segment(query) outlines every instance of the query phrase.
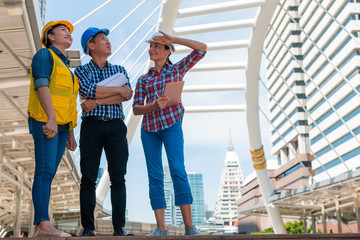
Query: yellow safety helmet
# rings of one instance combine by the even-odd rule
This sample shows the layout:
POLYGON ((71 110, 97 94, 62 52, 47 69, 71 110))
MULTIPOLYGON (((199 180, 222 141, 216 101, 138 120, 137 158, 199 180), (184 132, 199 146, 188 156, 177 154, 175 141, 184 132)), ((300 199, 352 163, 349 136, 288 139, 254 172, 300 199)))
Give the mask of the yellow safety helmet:
POLYGON ((69 29, 70 33, 72 33, 74 29, 73 25, 69 22, 64 20, 58 20, 60 21, 54 20, 56 21, 51 21, 49 22, 43 27, 41 37, 41 42, 44 47, 46 47, 47 35, 48 30, 52 27, 59 24, 63 24, 64 25, 69 29))

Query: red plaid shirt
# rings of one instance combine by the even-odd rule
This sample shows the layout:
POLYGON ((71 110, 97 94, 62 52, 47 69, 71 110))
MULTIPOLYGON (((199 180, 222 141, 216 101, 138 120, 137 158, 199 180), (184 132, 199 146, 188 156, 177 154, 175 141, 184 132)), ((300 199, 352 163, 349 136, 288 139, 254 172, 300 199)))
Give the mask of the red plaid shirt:
MULTIPOLYGON (((135 91, 133 106, 143 105, 146 98, 146 104, 150 104, 156 101, 157 94, 162 96, 166 83, 182 81, 185 74, 188 71, 200 60, 205 56, 205 52, 194 50, 187 56, 180 61, 173 65, 165 64, 160 73, 159 73, 152 68, 145 74, 139 77, 135 91)), ((142 128, 149 132, 156 132, 170 127, 183 115, 184 109, 182 102, 180 101, 178 105, 165 108, 161 110, 151 112, 144 115, 142 123, 142 128)))

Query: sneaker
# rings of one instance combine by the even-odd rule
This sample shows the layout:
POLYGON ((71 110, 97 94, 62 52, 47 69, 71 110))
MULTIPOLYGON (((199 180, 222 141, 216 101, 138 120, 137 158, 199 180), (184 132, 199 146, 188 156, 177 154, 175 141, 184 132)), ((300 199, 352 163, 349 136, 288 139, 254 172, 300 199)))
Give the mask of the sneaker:
POLYGON ((195 226, 191 226, 190 228, 185 231, 185 235, 202 235, 204 234, 200 232, 195 226))
POLYGON ((145 235, 148 236, 167 236, 168 234, 168 230, 163 231, 159 228, 156 228, 152 233, 145 235))
POLYGON ((54 238, 59 237, 71 237, 71 235, 67 233, 63 232, 53 233, 45 232, 41 230, 38 228, 32 236, 32 237, 41 238, 49 238, 56 237, 54 238))

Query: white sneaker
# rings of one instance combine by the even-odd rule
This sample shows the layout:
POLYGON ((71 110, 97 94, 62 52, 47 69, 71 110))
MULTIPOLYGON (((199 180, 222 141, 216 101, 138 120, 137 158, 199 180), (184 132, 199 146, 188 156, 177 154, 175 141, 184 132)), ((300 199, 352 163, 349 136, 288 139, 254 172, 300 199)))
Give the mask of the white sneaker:
POLYGON ((167 236, 168 234, 168 230, 163 231, 159 228, 156 228, 152 233, 145 235, 148 236, 167 236))
POLYGON ((191 226, 188 230, 185 231, 185 235, 205 235, 199 231, 195 226, 191 226))

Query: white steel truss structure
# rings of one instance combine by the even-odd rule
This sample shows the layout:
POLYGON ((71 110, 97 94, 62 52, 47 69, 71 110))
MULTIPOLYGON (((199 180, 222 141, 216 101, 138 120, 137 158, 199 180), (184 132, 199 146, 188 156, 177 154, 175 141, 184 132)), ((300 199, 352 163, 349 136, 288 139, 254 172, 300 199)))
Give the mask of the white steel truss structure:
MULTIPOLYGON (((250 141, 250 147, 254 164, 260 185, 266 208, 272 221, 274 229, 276 233, 286 233, 279 211, 276 206, 268 203, 267 198, 272 196, 274 193, 268 174, 266 167, 266 162, 261 140, 260 131, 258 95, 260 69, 263 46, 269 23, 278 1, 236 1, 232 1, 189 8, 179 9, 181 0, 173 0, 171 1, 162 1, 161 6, 159 19, 155 30, 164 30, 176 36, 181 36, 195 34, 199 35, 211 32, 221 33, 226 31, 237 29, 248 29, 251 33, 248 39, 218 42, 207 42, 209 52, 217 50, 244 48, 247 52, 247 56, 243 62, 230 62, 225 59, 214 63, 200 64, 194 67, 193 71, 211 71, 244 70, 246 77, 246 83, 236 82, 235 84, 201 85, 185 87, 184 92, 202 92, 229 91, 244 90, 244 85, 246 85, 246 105, 232 105, 191 106, 186 106, 186 112, 194 113, 209 112, 242 111, 247 111, 248 126, 250 141), (253 14, 250 18, 244 19, 234 19, 227 21, 177 27, 175 25, 178 19, 210 15, 217 13, 231 12, 239 10, 247 10, 249 9, 253 10, 253 14)), ((128 140, 131 141, 141 117, 135 117, 130 110, 126 122, 128 129, 128 140)), ((106 171, 100 182, 97 192, 97 197, 103 201, 110 186, 109 177, 106 171)), ((184 48, 176 49, 177 54, 184 51, 184 48)), ((146 66, 145 70, 151 65, 146 66)))
MULTIPOLYGON (((260 131, 259 112, 259 77, 264 41, 271 18, 279 1, 271 0, 248 0, 212 1, 206 5, 196 2, 190 7, 181 7, 188 1, 174 0, 134 1, 134 5, 111 29, 111 34, 116 35, 119 28, 130 29, 125 38, 116 48, 110 58, 113 61, 126 66, 131 79, 136 79, 151 65, 147 60, 147 44, 143 43, 157 30, 164 30, 176 36, 194 37, 208 44, 207 60, 200 63, 193 68, 188 78, 193 75, 202 80, 214 74, 222 81, 199 81, 199 84, 186 85, 184 89, 184 100, 187 113, 195 113, 212 112, 216 113, 231 112, 246 112, 247 117, 251 154, 260 185, 266 208, 276 233, 286 233, 277 206, 267 200, 274 195, 267 171, 260 131), (241 92, 246 95, 246 101, 230 101, 222 105, 210 104, 198 105, 188 97, 199 93, 228 93, 241 92), (139 17, 138 13, 141 8, 149 8, 148 15, 139 17), (129 25, 128 20, 135 17, 139 20, 135 25, 129 25), (223 39, 224 33, 232 39, 223 39), (219 53, 221 57, 217 57, 212 53, 219 53), (120 61, 118 55, 123 55, 120 61)), ((27 130, 27 104, 31 58, 37 50, 41 48, 39 34, 41 26, 37 0, 13 1, 0 1, 0 89, 0 224, 2 228, 0 234, 13 229, 15 236, 19 236, 21 224, 27 224, 31 226, 33 211, 31 200, 31 188, 34 169, 34 152, 32 139, 27 130)), ((78 166, 79 154, 76 150, 73 154, 67 151, 52 184, 51 214, 54 219, 69 219, 80 216, 78 210, 79 180, 78 166)), ((130 143, 141 117, 135 117, 131 111, 131 102, 123 105, 127 115, 126 123, 128 127, 128 140, 130 143)), ((101 203, 105 198, 110 186, 106 170, 97 189, 97 197, 99 201, 99 217, 108 214, 105 210, 101 211, 101 203)), ((73 24, 77 27, 86 29, 88 19, 96 18, 96 14, 108 6, 116 4, 114 0, 108 0, 73 24)), ((70 57, 75 56, 74 65, 86 56, 78 57, 76 50, 68 53, 70 57)), ((186 48, 176 46, 176 56, 190 51, 186 48)), ((136 85, 134 80, 132 86, 136 85)))

